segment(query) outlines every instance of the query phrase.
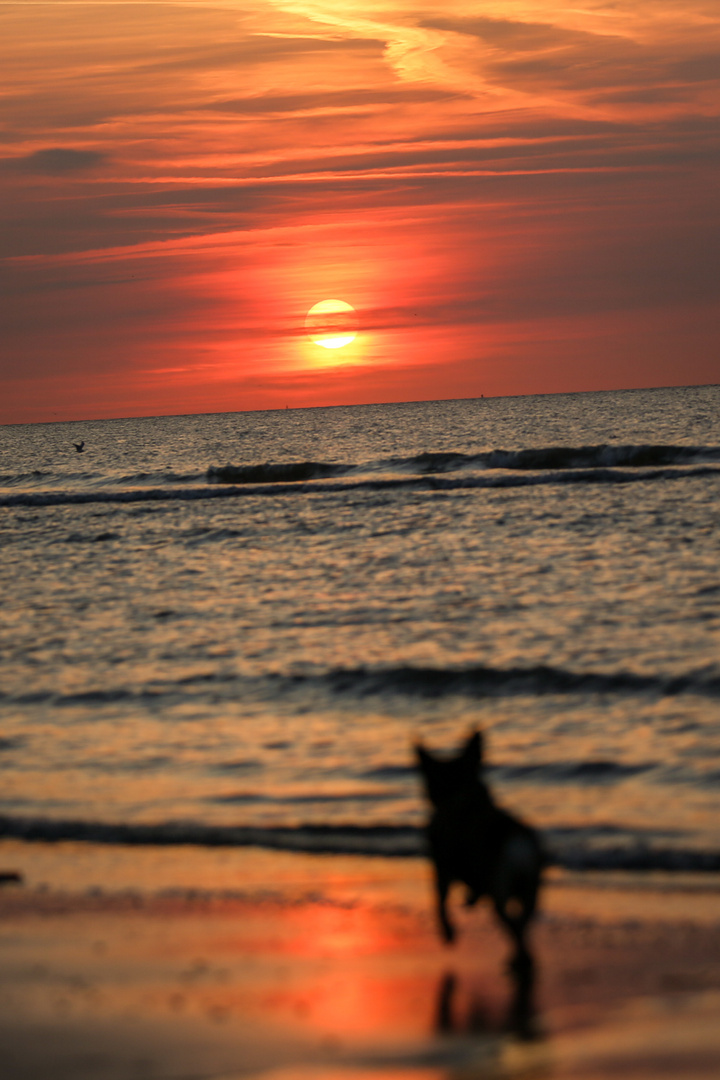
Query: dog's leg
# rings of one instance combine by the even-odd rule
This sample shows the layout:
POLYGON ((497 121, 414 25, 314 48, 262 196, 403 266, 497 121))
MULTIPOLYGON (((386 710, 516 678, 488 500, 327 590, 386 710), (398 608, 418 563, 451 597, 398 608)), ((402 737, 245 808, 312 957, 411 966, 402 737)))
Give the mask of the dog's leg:
POLYGON ((525 941, 526 929, 535 912, 540 879, 541 863, 536 839, 531 833, 515 833, 506 843, 494 877, 492 897, 496 913, 515 943, 515 953, 510 966, 517 973, 531 970, 532 958, 525 941))
POLYGON ((436 1025, 436 1032, 443 1034, 452 1033, 455 1029, 453 1009, 453 1000, 456 988, 456 978, 454 974, 448 972, 443 978, 440 985, 440 992, 438 1002, 436 1025))
POLYGON ((532 956, 528 953, 530 961, 523 970, 511 969, 513 992, 508 1012, 507 1021, 508 1028, 525 1041, 537 1037, 533 999, 535 976, 534 966, 532 956))
POLYGON ((525 934, 532 912, 517 896, 495 895, 493 899, 493 904, 498 917, 509 933, 515 945, 515 951, 510 963, 511 970, 518 974, 532 970, 533 962, 532 956, 526 944, 525 934))
POLYGON ((468 886, 464 903, 464 907, 469 908, 474 906, 483 893, 474 887, 468 886))
POLYGON ((437 913, 443 939, 448 944, 452 943, 455 939, 455 929, 450 921, 447 910, 447 899, 451 878, 442 870, 436 866, 436 883, 437 905, 437 913))

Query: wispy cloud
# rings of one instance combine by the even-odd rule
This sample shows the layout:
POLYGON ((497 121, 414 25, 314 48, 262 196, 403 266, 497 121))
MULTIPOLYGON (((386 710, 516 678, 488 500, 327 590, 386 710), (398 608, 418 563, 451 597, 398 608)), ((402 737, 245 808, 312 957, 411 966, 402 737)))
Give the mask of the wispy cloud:
POLYGON ((3 160, 2 165, 5 170, 49 176, 59 176, 95 168, 106 160, 106 155, 100 151, 77 149, 66 147, 49 147, 36 150, 28 154, 3 160))

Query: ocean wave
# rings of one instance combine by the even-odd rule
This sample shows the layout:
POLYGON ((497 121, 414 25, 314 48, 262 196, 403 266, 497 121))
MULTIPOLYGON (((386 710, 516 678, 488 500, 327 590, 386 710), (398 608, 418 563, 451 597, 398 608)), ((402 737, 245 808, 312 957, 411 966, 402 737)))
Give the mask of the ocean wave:
POLYGON ((284 491, 323 490, 321 481, 332 481, 331 490, 344 490, 342 478, 349 487, 398 487, 423 483, 429 487, 503 487, 537 483, 586 482, 626 483, 631 481, 702 474, 696 468, 720 463, 720 446, 642 445, 599 445, 572 447, 558 446, 509 450, 497 449, 475 453, 424 451, 413 455, 358 462, 299 461, 212 465, 204 471, 177 472, 170 468, 124 474, 89 470, 46 469, 0 474, 0 489, 16 489, 0 497, 0 505, 54 505, 69 503, 217 498, 239 494, 246 485, 257 494, 264 488, 276 495, 284 491), (477 476, 477 472, 514 475, 477 476))
POLYGON ((129 485, 184 484, 199 484, 205 479, 205 473, 199 472, 177 473, 170 469, 135 473, 114 476, 111 482, 117 486, 129 485))
POLYGON ((473 454, 454 452, 426 452, 404 457, 394 457, 364 464, 316 462, 312 461, 242 465, 210 466, 207 472, 207 481, 231 484, 254 484, 324 479, 362 471, 396 471, 416 473, 421 475, 445 473, 466 469, 533 471, 589 469, 596 468, 651 468, 720 462, 720 447, 690 447, 675 445, 620 445, 603 444, 594 446, 533 448, 514 450, 497 449, 473 454))
POLYGON ((110 474, 98 471, 69 471, 35 470, 27 472, 0 474, 0 488, 26 488, 41 489, 63 487, 67 489, 69 485, 83 485, 78 490, 107 486, 120 487, 159 485, 185 485, 202 483, 206 477, 204 472, 177 473, 169 468, 153 471, 122 474, 110 474))
POLYGON ((328 493, 348 491, 408 489, 434 491, 504 488, 544 485, 589 484, 621 484, 666 480, 675 481, 708 476, 720 477, 720 467, 710 464, 684 468, 662 468, 629 472, 617 469, 598 468, 536 474, 504 474, 444 476, 432 475, 420 477, 370 477, 347 480, 305 481, 239 485, 222 485, 168 488, 138 488, 127 490, 106 489, 26 492, 0 495, 0 507, 40 507, 45 506, 203 500, 209 499, 328 493))
MULTIPOLYGON (((541 782, 553 784, 561 783, 600 784, 613 784, 661 768, 657 762, 649 762, 630 764, 615 761, 601 760, 588 760, 586 761, 571 761, 543 762, 526 765, 498 765, 486 767, 488 773, 502 782, 541 782)), ((694 774, 691 779, 695 780, 694 774)))
POLYGON ((351 694, 361 697, 377 694, 394 693, 432 698, 456 694, 471 697, 560 693, 653 693, 669 696, 687 693, 695 693, 713 697, 720 696, 720 672, 705 669, 674 676, 628 672, 580 672, 544 665, 498 668, 481 665, 454 669, 406 665, 383 668, 336 669, 321 675, 305 674, 267 676, 279 686, 322 682, 335 694, 351 694))
POLYGON ((478 456, 486 467, 492 469, 531 470, 556 470, 598 468, 651 468, 720 462, 720 447, 667 445, 622 445, 602 444, 582 447, 554 447, 514 451, 496 450, 478 456))
POLYGON ((355 466, 320 462, 304 461, 304 462, 270 463, 251 465, 241 465, 209 466, 206 477, 209 482, 236 484, 293 483, 300 481, 313 480, 345 475, 354 470, 355 466))
POLYGON ((34 470, 28 472, 0 474, 0 488, 46 484, 52 481, 58 475, 48 471, 38 470, 34 470))
POLYGON ((225 691, 230 695, 238 695, 276 698, 308 691, 314 695, 319 691, 331 696, 348 696, 359 700, 376 695, 397 695, 432 699, 455 695, 474 698, 555 694, 648 694, 669 697, 690 694, 713 698, 720 697, 720 671, 716 668, 704 668, 676 675, 642 674, 629 671, 577 671, 540 664, 505 668, 476 665, 461 668, 402 665, 384 667, 334 668, 327 671, 283 673, 276 672, 248 677, 232 673, 205 671, 173 680, 156 680, 135 689, 126 685, 80 690, 65 694, 49 690, 30 689, 23 693, 12 695, 0 691, 0 701, 15 705, 52 704, 59 707, 92 706, 151 699, 156 701, 166 695, 176 695, 180 686, 186 699, 195 686, 201 695, 209 691, 216 695, 225 691))
MULTIPOLYGON (((187 822, 169 822, 154 824, 129 824, 76 820, 1 816, 0 837, 45 842, 80 841, 111 845, 149 846, 252 847, 309 853, 365 855, 391 857, 417 857, 427 854, 423 827, 401 826, 304 825, 283 827, 221 826, 187 822)), ((670 836, 645 830, 628 831, 614 825, 556 827, 540 831, 549 864, 575 870, 720 871, 720 850, 697 849, 683 844, 682 834, 670 836)))

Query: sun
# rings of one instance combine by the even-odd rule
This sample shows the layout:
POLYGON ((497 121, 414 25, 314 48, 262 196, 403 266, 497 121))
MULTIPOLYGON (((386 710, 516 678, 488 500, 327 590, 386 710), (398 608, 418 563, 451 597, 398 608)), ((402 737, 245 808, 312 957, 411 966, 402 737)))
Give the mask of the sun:
POLYGON ((334 299, 327 299, 317 303, 308 311, 305 321, 306 330, 314 343, 327 349, 339 349, 351 343, 356 338, 357 321, 355 309, 345 301, 334 299))

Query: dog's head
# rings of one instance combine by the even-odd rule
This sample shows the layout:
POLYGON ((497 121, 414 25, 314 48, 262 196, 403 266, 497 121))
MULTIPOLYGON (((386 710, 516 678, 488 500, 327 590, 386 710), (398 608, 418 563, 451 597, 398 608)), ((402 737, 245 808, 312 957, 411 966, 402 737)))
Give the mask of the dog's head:
POLYGON ((427 795, 431 803, 437 808, 456 800, 458 794, 478 785, 483 751, 483 741, 480 732, 474 731, 458 755, 449 759, 439 759, 425 749, 421 743, 416 744, 415 749, 419 768, 423 778, 427 795))

